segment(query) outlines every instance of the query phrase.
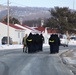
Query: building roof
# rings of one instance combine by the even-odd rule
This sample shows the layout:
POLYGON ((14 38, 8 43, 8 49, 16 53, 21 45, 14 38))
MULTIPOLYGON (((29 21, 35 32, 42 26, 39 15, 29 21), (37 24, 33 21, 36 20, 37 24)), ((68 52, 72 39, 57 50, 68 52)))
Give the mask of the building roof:
MULTIPOLYGON (((33 28, 26 25, 20 25, 20 24, 14 25, 14 24, 9 24, 9 26, 18 30, 25 30, 24 28, 26 28, 32 31, 32 32, 36 32, 36 33, 42 33, 42 32, 45 32, 45 28, 44 27, 36 27, 36 28, 33 28), (18 25, 20 25, 19 27, 18 25), (21 27, 22 26, 22 27, 21 27), (23 27, 24 27, 24 28, 23 27)), ((57 29, 47 29, 47 31, 48 33, 57 33, 58 31, 57 29)), ((3 22, 3 24, 7 25, 8 24, 3 22)))
POLYGON ((38 27, 34 29, 38 30, 42 32, 45 32, 45 28, 43 27, 38 27))
POLYGON ((57 33, 59 31, 56 29, 48 29, 47 32, 50 33, 57 33))
MULTIPOLYGON (((13 24, 9 24, 10 27, 21 30, 25 30, 23 28, 16 26, 13 24)), ((2 23, 6 25, 8 24, 6 23, 2 23)))
POLYGON ((26 25, 21 25, 24 27, 28 29, 33 30, 32 28, 26 25))
POLYGON ((26 25, 21 25, 24 27, 31 30, 34 34, 34 32, 36 33, 40 33, 42 32, 34 28, 30 27, 26 25))
MULTIPOLYGON (((47 29, 47 32, 50 33, 57 33, 59 31, 56 29, 47 29)), ((45 32, 45 28, 43 27, 36 27, 38 28, 34 28, 42 32, 45 32)))

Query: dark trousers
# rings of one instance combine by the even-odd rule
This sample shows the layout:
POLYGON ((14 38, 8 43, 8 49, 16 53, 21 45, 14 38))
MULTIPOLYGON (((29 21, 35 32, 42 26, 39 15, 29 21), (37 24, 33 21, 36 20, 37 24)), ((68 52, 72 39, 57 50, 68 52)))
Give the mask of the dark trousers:
POLYGON ((54 45, 50 45, 50 53, 55 53, 55 46, 54 45))

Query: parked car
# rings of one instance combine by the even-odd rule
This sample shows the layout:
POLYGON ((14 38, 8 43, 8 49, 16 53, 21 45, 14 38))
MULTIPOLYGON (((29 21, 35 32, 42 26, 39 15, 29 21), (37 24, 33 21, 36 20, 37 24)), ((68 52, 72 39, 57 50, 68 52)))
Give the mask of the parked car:
MULTIPOLYGON (((2 39, 2 45, 7 44, 8 44, 8 37, 6 36, 5 35, 2 39)), ((9 44, 12 45, 12 39, 13 38, 9 37, 9 44)))
POLYGON ((75 40, 76 42, 76 37, 74 36, 73 36, 69 39, 71 40, 75 40))
POLYGON ((59 36, 60 40, 60 45, 66 47, 64 46, 68 47, 68 40, 66 36, 67 35, 61 35, 59 36))

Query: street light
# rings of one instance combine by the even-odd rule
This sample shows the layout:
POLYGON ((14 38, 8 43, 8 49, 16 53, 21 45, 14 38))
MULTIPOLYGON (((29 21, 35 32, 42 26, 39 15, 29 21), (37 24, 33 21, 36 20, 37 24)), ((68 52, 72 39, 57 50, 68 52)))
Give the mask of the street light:
POLYGON ((7 21, 7 26, 8 24, 7 28, 7 30, 8 42, 7 40, 8 44, 9 47, 9 0, 7 0, 7 6, 8 10, 7 8, 8 12, 7 21))

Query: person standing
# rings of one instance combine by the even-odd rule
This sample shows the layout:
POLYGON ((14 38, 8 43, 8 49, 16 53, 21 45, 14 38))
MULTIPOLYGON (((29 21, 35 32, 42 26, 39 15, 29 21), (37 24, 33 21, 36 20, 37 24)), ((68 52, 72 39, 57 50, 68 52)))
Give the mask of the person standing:
POLYGON ((54 34, 52 34, 49 39, 50 51, 50 53, 55 53, 55 50, 54 52, 55 49, 55 45, 54 47, 55 43, 55 39, 54 34))
POLYGON ((26 40, 28 49, 28 53, 33 53, 33 35, 34 34, 30 33, 26 40))
POLYGON ((55 43, 54 48, 54 53, 59 53, 59 52, 60 40, 57 34, 54 35, 55 39, 55 43))
POLYGON ((22 41, 23 47, 23 52, 26 52, 27 54, 27 45, 26 41, 27 37, 27 34, 25 34, 25 38, 24 36, 22 41))
POLYGON ((57 34, 52 34, 49 39, 50 51, 50 53, 59 53, 60 40, 57 34))
POLYGON ((39 38, 40 36, 40 51, 43 51, 43 48, 44 38, 42 34, 40 34, 39 38))

